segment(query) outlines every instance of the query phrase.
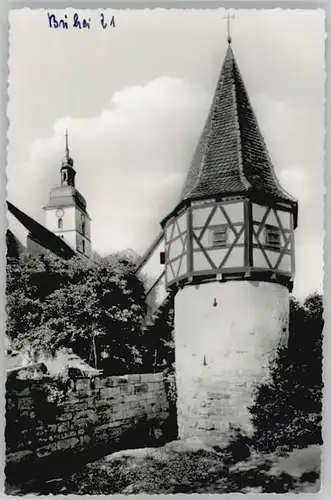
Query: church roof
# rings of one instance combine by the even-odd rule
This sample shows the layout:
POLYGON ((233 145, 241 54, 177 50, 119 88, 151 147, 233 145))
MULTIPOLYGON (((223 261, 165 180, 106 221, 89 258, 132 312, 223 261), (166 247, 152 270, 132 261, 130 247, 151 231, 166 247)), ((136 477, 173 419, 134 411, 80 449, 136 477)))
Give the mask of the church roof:
POLYGON ((70 206, 78 206, 87 216, 86 209, 87 204, 86 200, 77 189, 73 186, 59 186, 52 189, 50 194, 49 203, 43 208, 48 208, 70 206))
POLYGON ((74 250, 68 245, 63 240, 30 217, 16 207, 11 203, 7 201, 8 210, 29 232, 29 236, 31 237, 42 247, 65 259, 69 259, 75 255, 74 250))
POLYGON ((13 258, 17 259, 22 252, 27 249, 24 246, 9 228, 8 230, 7 228, 6 235, 6 236, 7 258, 13 258))
POLYGON ((267 197, 275 201, 286 202, 296 206, 296 200, 281 187, 277 178, 263 138, 260 130, 232 49, 229 43, 225 58, 214 95, 210 111, 188 172, 181 195, 181 200, 227 195, 240 195, 262 197, 267 197))

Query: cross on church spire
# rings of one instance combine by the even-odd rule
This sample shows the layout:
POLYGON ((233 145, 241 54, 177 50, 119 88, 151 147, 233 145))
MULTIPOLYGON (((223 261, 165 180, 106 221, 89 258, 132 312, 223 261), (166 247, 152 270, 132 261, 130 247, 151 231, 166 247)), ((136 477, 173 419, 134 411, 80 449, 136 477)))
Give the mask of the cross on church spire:
POLYGON ((66 156, 68 159, 69 155, 68 139, 68 131, 66 128, 65 133, 65 150, 66 156))
POLYGON ((73 159, 70 156, 69 150, 68 139, 68 132, 69 131, 65 130, 65 155, 62 163, 62 167, 73 167, 74 161, 73 163, 73 159))
POLYGON ((227 19, 227 40, 229 44, 231 43, 232 39, 231 40, 230 29, 230 19, 235 19, 235 17, 233 13, 231 16, 229 12, 227 15, 227 16, 224 17, 224 19, 227 19))

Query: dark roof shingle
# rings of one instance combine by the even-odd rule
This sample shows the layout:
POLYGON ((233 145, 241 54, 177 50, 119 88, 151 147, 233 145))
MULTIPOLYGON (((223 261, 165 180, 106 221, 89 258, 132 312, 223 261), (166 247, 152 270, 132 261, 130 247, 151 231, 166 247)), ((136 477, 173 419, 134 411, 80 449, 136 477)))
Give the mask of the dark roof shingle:
POLYGON ((256 118, 230 44, 229 44, 207 120, 194 155, 181 195, 181 200, 213 196, 237 194, 247 195, 251 194, 267 196, 278 201, 285 201, 295 205, 297 201, 281 187, 277 178, 256 118))
POLYGON ((74 256, 75 252, 66 242, 50 231, 16 207, 7 200, 8 211, 29 231, 29 235, 42 247, 51 251, 60 257, 67 260, 74 256))

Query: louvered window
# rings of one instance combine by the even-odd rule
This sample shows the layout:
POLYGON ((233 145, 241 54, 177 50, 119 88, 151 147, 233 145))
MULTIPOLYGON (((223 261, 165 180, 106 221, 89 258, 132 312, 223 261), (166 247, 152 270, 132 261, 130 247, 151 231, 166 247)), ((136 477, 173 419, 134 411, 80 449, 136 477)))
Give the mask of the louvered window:
POLYGON ((227 225, 221 225, 212 230, 212 246, 215 247, 225 247, 227 243, 228 227, 227 225))
POLYGON ((280 249, 281 243, 281 238, 279 229, 274 227, 268 226, 265 229, 265 244, 268 248, 275 249, 280 249))

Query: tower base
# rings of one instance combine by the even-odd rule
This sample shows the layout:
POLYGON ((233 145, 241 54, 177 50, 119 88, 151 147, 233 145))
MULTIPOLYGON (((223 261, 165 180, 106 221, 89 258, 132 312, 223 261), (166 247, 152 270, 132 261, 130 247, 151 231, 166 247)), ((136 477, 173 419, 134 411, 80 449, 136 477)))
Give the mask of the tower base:
POLYGON ((230 426, 239 427, 249 435, 252 431, 249 408, 254 402, 254 388, 269 378, 269 362, 276 357, 278 347, 287 343, 289 306, 289 293, 286 287, 273 283, 245 281, 223 283, 208 283, 195 286, 189 285, 178 291, 175 301, 175 337, 176 371, 178 397, 177 404, 179 438, 197 437, 210 445, 226 446, 230 437, 230 426))

